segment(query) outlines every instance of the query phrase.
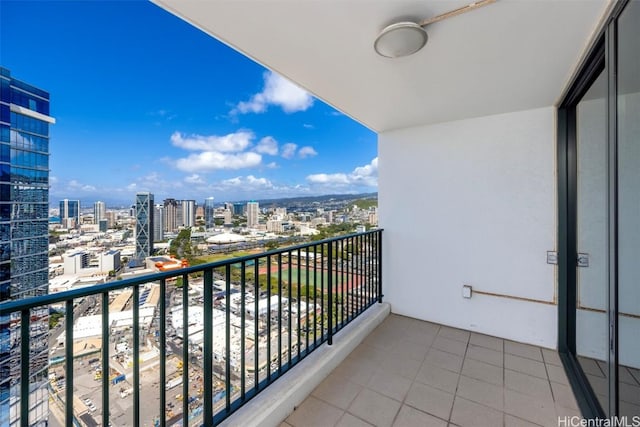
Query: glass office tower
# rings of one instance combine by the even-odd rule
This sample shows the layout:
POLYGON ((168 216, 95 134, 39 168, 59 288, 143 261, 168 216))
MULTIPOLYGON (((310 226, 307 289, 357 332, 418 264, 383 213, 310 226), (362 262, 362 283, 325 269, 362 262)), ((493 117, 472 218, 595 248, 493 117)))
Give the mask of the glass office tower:
POLYGON ((154 208, 154 198, 153 194, 146 192, 136 194, 136 233, 135 238, 136 244, 135 257, 140 263, 144 263, 145 259, 153 254, 153 249, 154 216, 153 212, 154 208))
MULTIPOLYGON (((8 69, 0 67, 0 288, 0 301, 38 296, 48 294, 48 247, 49 125, 55 122, 49 115, 49 93, 12 77, 8 69)), ((48 307, 31 311, 31 338, 29 378, 21 378, 20 363, 20 323, 17 317, 0 315, 0 426, 16 426, 20 420, 19 411, 20 387, 24 385, 30 388, 29 411, 29 425, 46 425, 48 414, 48 307)))

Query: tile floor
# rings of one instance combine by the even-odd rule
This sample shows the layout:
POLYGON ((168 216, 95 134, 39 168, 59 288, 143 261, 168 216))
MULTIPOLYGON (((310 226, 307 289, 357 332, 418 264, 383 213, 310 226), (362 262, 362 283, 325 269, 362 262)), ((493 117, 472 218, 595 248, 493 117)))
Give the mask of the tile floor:
POLYGON ((549 350, 396 315, 391 315, 344 360, 283 423, 281 427, 344 426, 471 426, 475 427, 512 426, 558 426, 558 416, 579 416, 579 411, 557 353, 549 350))

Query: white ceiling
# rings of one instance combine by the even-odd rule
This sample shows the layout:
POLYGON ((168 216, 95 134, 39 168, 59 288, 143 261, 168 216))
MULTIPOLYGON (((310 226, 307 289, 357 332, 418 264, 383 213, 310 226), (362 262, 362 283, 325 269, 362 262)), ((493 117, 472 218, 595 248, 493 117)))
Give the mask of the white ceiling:
POLYGON ((608 6, 608 0, 499 0, 493 4, 428 26, 429 41, 423 50, 412 56, 398 59, 382 58, 373 51, 373 42, 379 31, 387 25, 400 20, 418 20, 436 15, 467 4, 464 0, 405 1, 400 0, 151 0, 159 5, 271 69, 283 75, 323 100, 375 131, 379 131, 555 105, 608 6))

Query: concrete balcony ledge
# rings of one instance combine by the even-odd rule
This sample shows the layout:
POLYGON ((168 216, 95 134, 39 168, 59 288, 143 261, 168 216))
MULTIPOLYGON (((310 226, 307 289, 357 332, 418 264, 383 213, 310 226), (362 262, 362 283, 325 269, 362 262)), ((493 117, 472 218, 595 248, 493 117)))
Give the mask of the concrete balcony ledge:
POLYGON ((277 426, 291 414, 312 392, 373 330, 385 320, 390 313, 390 303, 374 304, 350 324, 333 336, 333 346, 324 345, 317 349, 297 365, 219 425, 226 427, 235 426, 277 426))

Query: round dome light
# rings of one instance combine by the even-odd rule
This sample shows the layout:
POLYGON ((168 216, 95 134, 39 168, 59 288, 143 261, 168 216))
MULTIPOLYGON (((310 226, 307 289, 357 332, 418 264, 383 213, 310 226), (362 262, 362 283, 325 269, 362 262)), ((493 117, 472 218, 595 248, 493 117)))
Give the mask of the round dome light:
POLYGON ((423 27, 413 22, 400 22, 388 26, 381 31, 374 43, 374 49, 381 56, 389 58, 397 58, 411 55, 419 51, 427 43, 428 35, 423 27))

